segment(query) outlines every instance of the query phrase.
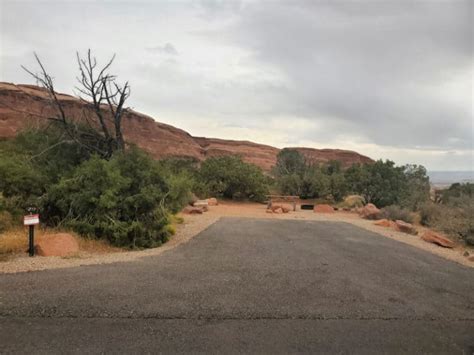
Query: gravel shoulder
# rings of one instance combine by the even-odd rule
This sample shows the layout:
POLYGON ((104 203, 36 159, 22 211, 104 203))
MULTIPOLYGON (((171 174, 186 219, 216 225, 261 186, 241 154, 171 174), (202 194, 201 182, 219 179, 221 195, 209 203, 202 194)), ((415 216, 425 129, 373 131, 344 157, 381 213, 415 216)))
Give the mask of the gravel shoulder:
POLYGON ((224 202, 217 206, 212 206, 209 211, 201 215, 181 215, 185 222, 178 225, 176 233, 169 242, 158 248, 139 251, 124 251, 105 254, 83 253, 69 258, 53 257, 37 257, 31 258, 25 255, 19 256, 6 261, 0 262, 0 273, 12 273, 74 267, 86 265, 106 264, 129 261, 148 256, 157 256, 182 244, 187 242, 223 217, 240 217, 274 219, 325 221, 345 222, 376 233, 377 236, 386 237, 417 248, 468 267, 474 268, 474 262, 470 261, 462 255, 465 250, 460 247, 449 249, 444 248, 422 241, 419 237, 406 234, 383 227, 375 226, 372 221, 361 219, 355 213, 338 212, 331 214, 319 214, 308 211, 299 210, 285 214, 266 214, 266 205, 251 203, 224 202))

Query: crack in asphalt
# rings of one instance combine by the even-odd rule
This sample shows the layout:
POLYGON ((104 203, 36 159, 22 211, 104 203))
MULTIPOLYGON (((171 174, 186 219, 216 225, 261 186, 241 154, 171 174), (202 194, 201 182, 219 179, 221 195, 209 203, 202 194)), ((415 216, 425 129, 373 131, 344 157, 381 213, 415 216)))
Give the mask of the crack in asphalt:
POLYGON ((416 321, 435 322, 439 321, 448 322, 474 322, 474 318, 456 318, 416 317, 342 317, 337 316, 333 317, 311 316, 251 316, 247 317, 225 316, 214 315, 208 316, 197 316, 193 317, 185 316, 143 315, 99 315, 101 316, 93 315, 89 316, 85 315, 56 315, 30 316, 0 315, 0 320, 13 319, 119 319, 142 320, 152 319, 161 320, 206 320, 210 321, 215 320, 294 320, 336 321, 338 320, 367 321, 416 321))

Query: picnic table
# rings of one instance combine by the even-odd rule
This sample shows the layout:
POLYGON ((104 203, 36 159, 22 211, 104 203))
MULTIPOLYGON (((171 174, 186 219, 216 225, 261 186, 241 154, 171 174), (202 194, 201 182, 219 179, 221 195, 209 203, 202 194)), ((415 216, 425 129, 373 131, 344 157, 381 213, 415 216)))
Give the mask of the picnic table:
POLYGON ((293 207, 293 211, 296 211, 296 204, 299 199, 299 196, 276 195, 275 195, 266 195, 267 199, 268 197, 268 202, 267 207, 269 210, 272 206, 272 202, 287 202, 291 203, 293 207))

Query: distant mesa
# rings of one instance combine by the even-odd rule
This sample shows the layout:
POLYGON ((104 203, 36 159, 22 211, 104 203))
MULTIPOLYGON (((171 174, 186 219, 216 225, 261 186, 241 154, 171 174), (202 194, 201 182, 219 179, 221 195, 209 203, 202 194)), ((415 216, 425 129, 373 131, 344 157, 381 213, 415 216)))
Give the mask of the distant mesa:
MULTIPOLYGON (((134 144, 148 152, 155 158, 178 157, 192 158, 201 161, 209 157, 228 155, 240 155, 244 161, 254 164, 268 172, 275 165, 277 155, 280 149, 271 146, 245 141, 240 141, 201 137, 194 137, 185 131, 167 124, 161 123, 146 115, 131 110, 125 117, 123 123, 124 133, 126 141, 134 144)), ((44 89, 33 85, 17 85, 0 81, 0 138, 8 138, 13 137, 20 131, 28 127, 41 127, 47 121, 44 117, 55 114, 54 108, 49 105, 47 95, 44 89)), ((355 163, 363 163, 374 162, 370 158, 353 151, 334 149, 318 149, 299 147, 294 147, 313 163, 325 163, 331 160, 339 160, 345 168, 355 163)), ((64 104, 66 113, 73 119, 81 120, 84 110, 88 110, 85 103, 70 95, 64 94, 59 94, 59 98, 64 104)))

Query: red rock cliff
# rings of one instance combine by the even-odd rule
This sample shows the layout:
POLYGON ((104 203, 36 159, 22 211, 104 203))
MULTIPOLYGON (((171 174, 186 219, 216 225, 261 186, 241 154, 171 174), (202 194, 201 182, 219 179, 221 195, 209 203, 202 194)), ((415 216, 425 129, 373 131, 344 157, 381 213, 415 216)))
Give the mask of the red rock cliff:
MULTIPOLYGON (((150 117, 134 111, 130 111, 123 120, 124 135, 127 142, 133 143, 147 151, 157 159, 174 156, 194 158, 201 161, 209 157, 228 155, 239 155, 246 161, 257 165, 268 172, 276 161, 276 157, 280 149, 247 141, 236 141, 212 138, 194 137, 183 130, 156 121, 150 117)), ((8 83, 0 83, 0 138, 7 138, 14 137, 19 131, 28 127, 39 127, 48 121, 44 118, 55 114, 54 108, 50 105, 45 91, 41 88, 31 85, 16 85, 8 83)), ((355 163, 363 163, 373 161, 371 159, 352 151, 329 149, 295 148, 305 155, 308 160, 315 163, 322 163, 332 160, 340 160, 345 167, 355 163)), ((67 114, 74 119, 80 119, 88 109, 84 103, 72 96, 63 94, 58 94, 67 114)))

